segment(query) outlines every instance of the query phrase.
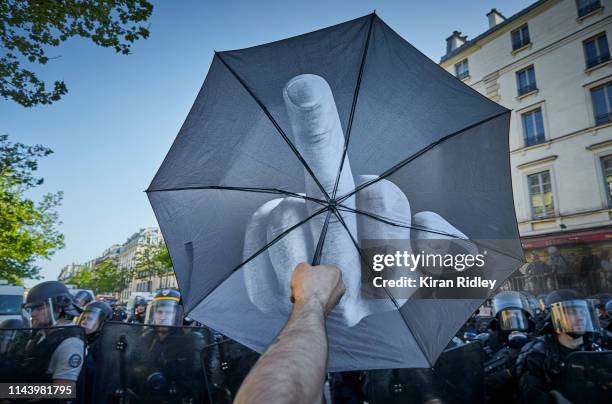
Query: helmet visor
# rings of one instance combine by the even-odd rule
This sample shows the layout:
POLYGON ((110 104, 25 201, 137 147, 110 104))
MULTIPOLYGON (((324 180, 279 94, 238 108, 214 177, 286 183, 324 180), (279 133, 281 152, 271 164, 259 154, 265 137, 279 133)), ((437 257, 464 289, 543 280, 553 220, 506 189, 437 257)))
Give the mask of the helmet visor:
POLYGON ((529 329, 529 324, 528 319, 526 314, 523 310, 515 308, 508 308, 500 311, 498 314, 500 328, 504 331, 525 331, 529 329))
POLYGON ((12 344, 12 342, 15 338, 17 331, 12 329, 8 329, 6 330, 0 330, 0 355, 4 355, 7 354, 9 349, 12 344))
POLYGON ((177 326, 182 325, 181 307, 176 300, 155 300, 147 307, 147 314, 145 322, 147 324, 154 325, 177 326))
POLYGON ((33 328, 40 328, 49 327, 55 325, 57 320, 56 316, 59 310, 56 310, 53 300, 50 298, 42 302, 28 303, 23 305, 23 313, 30 322, 33 328))
POLYGON ((585 300, 569 300, 551 304, 550 308, 551 312, 553 327, 557 333, 562 333, 582 335, 585 333, 595 331, 594 324, 591 311, 588 304, 585 300))
POLYGON ((87 310, 80 314, 76 322, 77 325, 83 327, 88 335, 99 330, 104 321, 104 314, 99 308, 95 308, 90 310, 87 310))
POLYGON ((503 291, 505 292, 500 292, 494 297, 493 301, 493 305, 494 315, 498 315, 502 310, 510 308, 522 309, 531 314, 531 308, 527 299, 523 294, 518 292, 512 291, 503 291))

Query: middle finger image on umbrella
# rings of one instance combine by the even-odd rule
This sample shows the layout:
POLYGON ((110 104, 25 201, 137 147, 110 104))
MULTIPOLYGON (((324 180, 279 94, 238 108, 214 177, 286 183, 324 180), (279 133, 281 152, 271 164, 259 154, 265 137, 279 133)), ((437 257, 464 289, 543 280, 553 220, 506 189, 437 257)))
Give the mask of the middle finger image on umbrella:
POLYGON ((188 315, 261 352, 281 329, 291 309, 288 282, 293 266, 302 261, 337 265, 341 269, 348 291, 327 321, 330 343, 330 370, 430 366, 463 322, 482 303, 482 299, 417 299, 387 291, 386 299, 369 299, 362 296, 360 263, 364 240, 470 239, 465 251, 489 246, 490 269, 500 282, 520 265, 522 257, 514 215, 508 163, 508 111, 458 81, 412 47, 374 14, 301 36, 246 49, 217 53, 193 108, 150 187, 148 193, 172 257, 188 315))

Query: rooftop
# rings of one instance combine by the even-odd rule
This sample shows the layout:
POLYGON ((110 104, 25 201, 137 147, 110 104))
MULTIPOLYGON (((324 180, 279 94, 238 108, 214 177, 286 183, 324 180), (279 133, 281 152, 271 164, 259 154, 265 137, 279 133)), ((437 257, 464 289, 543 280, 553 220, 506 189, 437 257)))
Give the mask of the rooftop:
POLYGON ((497 31, 503 28, 514 21, 536 8, 550 0, 539 0, 526 8, 508 18, 502 22, 489 29, 483 33, 468 41, 456 49, 448 53, 441 57, 440 64, 450 59, 460 53, 466 50, 472 46, 480 40, 497 31))

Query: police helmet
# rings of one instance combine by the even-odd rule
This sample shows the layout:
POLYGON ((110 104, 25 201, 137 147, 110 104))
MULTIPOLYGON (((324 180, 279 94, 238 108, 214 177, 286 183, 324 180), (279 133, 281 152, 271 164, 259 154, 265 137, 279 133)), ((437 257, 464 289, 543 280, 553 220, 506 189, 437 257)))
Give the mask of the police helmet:
POLYGON ((173 289, 161 289, 155 296, 148 306, 145 321, 146 324, 153 325, 178 326, 182 325, 183 319, 182 306, 180 302, 181 298, 180 292, 173 289))
POLYGON ((493 301, 493 312, 502 331, 525 331, 529 329, 529 318, 533 313, 527 298, 524 294, 514 291, 501 291, 494 296, 493 301))
POLYGON ((17 334, 17 329, 27 328, 27 324, 20 318, 12 318, 0 322, 0 355, 5 354, 8 352, 11 345, 17 334))
POLYGON ((10 318, 12 319, 7 319, 1 322, 0 323, 0 330, 12 329, 16 329, 27 328, 27 323, 26 325, 22 318, 10 318))
POLYGON ((591 309, 586 299, 582 298, 577 291, 567 289, 561 289, 550 293, 546 299, 546 304, 550 309, 550 314, 553 327, 558 334, 565 333, 575 338, 595 331, 595 320, 591 309))
POLYGON ((136 296, 134 300, 133 312, 134 314, 138 314, 138 309, 137 311, 138 306, 144 306, 146 311, 147 305, 148 307, 148 302, 144 297, 140 296, 136 296))
POLYGON ((34 328, 46 327, 56 325, 60 317, 71 319, 79 315, 80 311, 75 305, 73 298, 65 285, 58 281, 47 281, 34 286, 28 293, 23 307, 31 321, 34 328))
POLYGON ((88 304, 93 301, 93 297, 88 291, 82 290, 81 290, 74 295, 74 299, 75 303, 78 307, 83 308, 88 304))
POLYGON ((101 301, 97 301, 88 304, 77 320, 77 325, 83 327, 88 335, 100 330, 105 321, 111 320, 113 313, 112 308, 107 302, 101 301))

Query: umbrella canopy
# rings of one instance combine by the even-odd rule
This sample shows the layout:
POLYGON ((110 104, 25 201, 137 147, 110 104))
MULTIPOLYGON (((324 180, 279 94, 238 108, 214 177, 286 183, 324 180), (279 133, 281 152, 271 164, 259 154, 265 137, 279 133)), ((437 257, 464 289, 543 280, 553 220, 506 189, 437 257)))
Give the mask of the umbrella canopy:
POLYGON ((459 299, 424 299, 412 294, 395 294, 386 289, 383 298, 369 298, 360 285, 364 245, 382 240, 470 239, 474 243, 463 248, 474 253, 487 246, 489 255, 488 276, 502 281, 521 265, 523 259, 513 206, 508 147, 509 111, 476 92, 438 66, 393 31, 374 14, 307 34, 251 48, 216 53, 203 85, 175 141, 147 191, 173 261, 175 272, 189 316, 258 351, 264 350, 283 327, 291 310, 289 280, 294 265, 303 261, 338 265, 348 290, 339 305, 328 317, 327 326, 330 344, 329 371, 431 366, 458 329, 482 302, 483 297, 459 299))

